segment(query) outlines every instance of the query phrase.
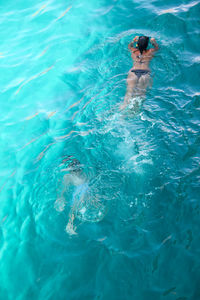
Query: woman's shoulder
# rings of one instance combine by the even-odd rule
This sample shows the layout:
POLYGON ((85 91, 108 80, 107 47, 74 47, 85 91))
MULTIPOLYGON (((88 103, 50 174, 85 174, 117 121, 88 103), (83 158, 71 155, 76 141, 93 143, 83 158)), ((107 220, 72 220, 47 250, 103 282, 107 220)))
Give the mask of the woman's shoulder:
POLYGON ((152 52, 151 49, 147 49, 147 51, 146 49, 144 54, 150 54, 152 52))
POLYGON ((132 48, 131 51, 132 54, 138 54, 136 53, 140 52, 138 48, 132 48))
POLYGON ((146 57, 152 56, 152 49, 148 49, 148 50, 143 51, 142 55, 143 53, 143 56, 148 56, 146 57))

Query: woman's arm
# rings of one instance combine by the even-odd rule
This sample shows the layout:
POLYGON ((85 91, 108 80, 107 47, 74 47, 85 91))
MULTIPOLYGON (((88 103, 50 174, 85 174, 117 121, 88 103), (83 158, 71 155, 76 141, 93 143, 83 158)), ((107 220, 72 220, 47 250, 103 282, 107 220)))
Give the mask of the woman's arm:
POLYGON ((150 50, 152 51, 150 52, 154 52, 160 49, 159 48, 159 47, 155 39, 156 38, 151 38, 150 43, 151 41, 151 43, 154 48, 150 50))
POLYGON ((133 41, 130 43, 129 43, 128 47, 130 50, 134 49, 134 45, 133 41))
POLYGON ((137 42, 137 41, 139 37, 137 36, 135 36, 133 40, 132 42, 131 40, 131 44, 130 42, 128 46, 129 50, 133 51, 138 49, 134 47, 134 43, 137 42))

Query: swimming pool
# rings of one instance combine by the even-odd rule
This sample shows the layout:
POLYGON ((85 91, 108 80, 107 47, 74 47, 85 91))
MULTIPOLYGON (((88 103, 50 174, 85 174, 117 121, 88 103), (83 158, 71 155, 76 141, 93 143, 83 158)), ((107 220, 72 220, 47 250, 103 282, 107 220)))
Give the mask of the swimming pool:
POLYGON ((200 264, 199 247, 199 194, 200 162, 199 115, 200 102, 199 79, 199 13, 200 1, 143 1, 125 0, 75 1, 53 0, 34 3, 9 0, 1 4, 1 17, 0 26, 1 44, 0 55, 1 85, 0 186, 0 246, 0 299, 137 299, 196 300, 200 298, 198 285, 200 264), (119 108, 125 95, 127 74, 132 65, 130 54, 127 47, 133 36, 143 34, 156 38, 161 48, 151 63, 153 86, 148 92, 145 100, 140 104, 136 113, 122 113, 119 108), (73 183, 65 189, 64 175, 69 173, 67 160, 70 156, 78 161, 83 179, 80 183, 73 183), (71 212, 75 213, 74 223, 76 234, 71 234, 66 229, 71 212))

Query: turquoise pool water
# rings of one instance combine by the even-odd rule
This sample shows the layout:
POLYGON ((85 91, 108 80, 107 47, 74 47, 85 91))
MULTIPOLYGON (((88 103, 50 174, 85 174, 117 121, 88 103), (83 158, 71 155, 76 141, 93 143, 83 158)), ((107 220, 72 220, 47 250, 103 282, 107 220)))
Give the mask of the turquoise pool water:
POLYGON ((142 0, 56 1, 1 1, 0 36, 0 81, 1 99, 0 122, 1 126, 0 143, 0 300, 49 299, 150 300, 200 300, 200 202, 200 150, 199 123, 200 113, 199 66, 200 2, 167 0, 153 1, 142 0), (133 64, 127 46, 133 36, 143 34, 155 37, 161 47, 151 64, 153 85, 136 114, 120 112, 119 108, 125 94, 127 73, 133 64), (69 170, 73 163, 79 169, 72 180, 69 170), (68 230, 73 221, 73 230, 68 230))

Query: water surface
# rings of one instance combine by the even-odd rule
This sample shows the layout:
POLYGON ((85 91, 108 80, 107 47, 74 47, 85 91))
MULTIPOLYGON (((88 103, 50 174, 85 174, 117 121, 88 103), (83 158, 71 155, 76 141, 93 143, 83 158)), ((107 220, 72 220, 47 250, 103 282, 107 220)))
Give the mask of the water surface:
POLYGON ((200 103, 199 78, 199 42, 200 26, 199 21, 200 1, 137 1, 133 0, 67 1, 15 1, 1 1, 0 37, 0 81, 1 99, 0 122, 1 126, 0 147, 0 299, 85 299, 188 300, 200 299, 199 284, 200 268, 199 237, 200 215, 199 197, 200 161, 199 115, 200 103), (155 37, 161 47, 151 64, 153 84, 137 113, 123 114, 119 109, 126 90, 126 76, 132 64, 127 45, 136 34, 155 37), (58 206, 56 201, 60 198, 64 187, 63 176, 69 173, 69 156, 79 161, 84 184, 70 184, 58 206), (74 205, 76 234, 71 235, 66 229, 74 205))

